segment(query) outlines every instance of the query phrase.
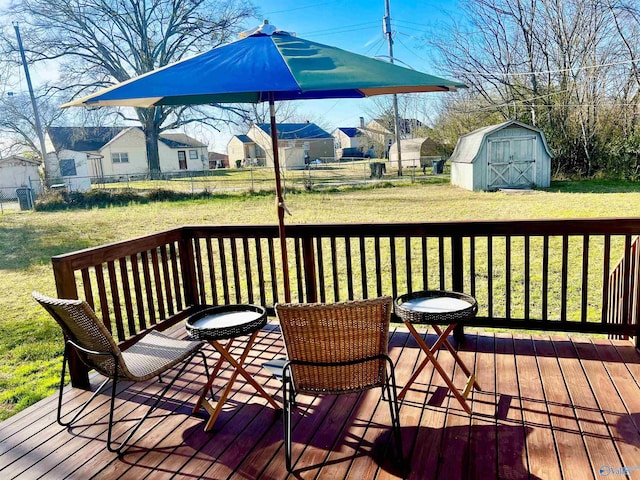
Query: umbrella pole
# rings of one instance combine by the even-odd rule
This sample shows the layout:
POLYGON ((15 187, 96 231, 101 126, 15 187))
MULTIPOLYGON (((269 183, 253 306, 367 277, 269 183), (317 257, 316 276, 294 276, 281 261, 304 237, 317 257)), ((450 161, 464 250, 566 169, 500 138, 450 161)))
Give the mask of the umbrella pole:
POLYGON ((275 112, 274 98, 273 94, 269 94, 270 121, 274 164, 277 202, 278 226, 282 259, 284 290, 285 302, 291 302, 290 285, 288 265, 288 259, 285 227, 284 223, 285 207, 281 183, 278 144, 278 139, 275 112))

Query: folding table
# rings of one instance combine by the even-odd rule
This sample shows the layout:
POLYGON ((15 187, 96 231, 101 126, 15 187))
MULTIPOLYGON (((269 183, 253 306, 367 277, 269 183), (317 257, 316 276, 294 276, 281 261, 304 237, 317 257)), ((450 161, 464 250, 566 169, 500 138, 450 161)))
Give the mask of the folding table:
POLYGON ((210 377, 193 409, 193 413, 197 413, 202 405, 211 415, 205 426, 205 431, 211 430, 227 399, 238 375, 242 375, 275 409, 280 411, 281 407, 245 369, 243 365, 260 330, 267 323, 267 316, 266 309, 258 305, 240 304, 208 307, 189 317, 186 322, 186 328, 190 336, 202 340, 206 340, 220 353, 220 357, 213 370, 210 377), (211 387, 225 359, 234 367, 231 377, 215 405, 206 399, 206 393, 211 387), (233 357, 230 352, 235 338, 250 335, 247 343, 238 360, 233 357), (223 346, 218 340, 228 340, 223 346))
POLYGON ((394 301, 395 313, 401 318, 424 353, 426 357, 416 369, 407 383, 398 396, 401 401, 411 386, 428 363, 432 362, 436 370, 467 413, 471 414, 471 410, 466 400, 472 388, 480 389, 475 377, 461 359, 447 338, 457 325, 468 321, 474 318, 477 312, 477 301, 471 296, 463 293, 440 290, 429 290, 402 295, 394 301), (455 386, 452 380, 437 361, 434 354, 443 344, 468 378, 462 393, 455 386), (428 324, 432 326, 438 336, 435 342, 429 347, 415 328, 414 324, 428 324), (443 330, 440 325, 446 326, 443 330))

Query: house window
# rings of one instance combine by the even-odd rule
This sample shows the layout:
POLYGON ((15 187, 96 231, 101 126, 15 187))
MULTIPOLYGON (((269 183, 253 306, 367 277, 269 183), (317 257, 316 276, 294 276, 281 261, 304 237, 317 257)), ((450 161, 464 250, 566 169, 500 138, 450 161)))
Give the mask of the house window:
POLYGON ((77 172, 75 163, 75 159, 61 159, 59 162, 60 172, 61 176, 65 177, 68 176, 77 176, 77 172))
POLYGON ((111 155, 112 163, 129 163, 128 154, 129 153, 112 153, 111 155))
POLYGON ((185 151, 178 151, 178 155, 179 167, 180 170, 187 170, 186 153, 185 151))
POLYGON ((198 151, 196 150, 189 150, 189 158, 193 160, 198 160, 198 151))

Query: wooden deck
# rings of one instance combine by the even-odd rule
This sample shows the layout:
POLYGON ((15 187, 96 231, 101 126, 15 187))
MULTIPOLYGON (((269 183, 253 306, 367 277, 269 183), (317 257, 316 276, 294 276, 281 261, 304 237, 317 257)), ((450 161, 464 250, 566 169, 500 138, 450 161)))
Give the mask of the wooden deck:
MULTIPOLYGON (((449 479, 470 478, 549 479, 640 478, 640 356, 629 342, 571 336, 527 336, 469 331, 460 349, 462 359, 474 368, 483 391, 472 392, 473 416, 466 415, 431 367, 427 367, 401 405, 402 435, 409 473, 405 475, 388 451, 389 419, 387 406, 379 402, 379 390, 341 397, 299 397, 299 409, 294 415, 294 462, 299 478, 392 478, 449 479)), ((168 398, 142 427, 143 436, 120 458, 105 450, 108 394, 100 396, 87 415, 70 431, 57 425, 55 415, 57 396, 52 396, 0 424, 0 479, 123 478, 285 479, 281 417, 240 380, 211 433, 203 432, 203 416, 190 416, 191 407, 205 379, 201 367, 196 361, 168 394, 168 398)), ((253 351, 249 371, 280 401, 279 382, 260 366, 262 362, 284 355, 277 325, 267 325, 253 351)), ((397 327, 390 336, 390 352, 397 366, 398 386, 404 386, 418 360, 419 349, 404 327, 397 327)), ((156 382, 134 386, 119 396, 118 417, 135 418, 159 388, 156 382)), ((89 395, 84 390, 69 389, 64 407, 73 408, 89 395)), ((453 371, 454 363, 446 350, 438 354, 444 368, 453 371)), ((231 372, 225 370, 213 387, 220 389, 231 372)), ((465 382, 455 373, 459 385, 465 382)))

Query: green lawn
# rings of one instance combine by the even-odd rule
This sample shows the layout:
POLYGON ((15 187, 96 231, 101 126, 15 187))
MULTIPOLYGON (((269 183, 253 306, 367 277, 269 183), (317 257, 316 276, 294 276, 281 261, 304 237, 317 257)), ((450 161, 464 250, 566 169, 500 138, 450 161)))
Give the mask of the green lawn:
MULTIPOLYGON (((171 203, 167 202, 79 211, 59 212, 28 212, 6 211, 0 218, 0 419, 8 417, 54 391, 58 380, 62 343, 58 327, 29 296, 33 290, 56 295, 49 258, 54 255, 189 224, 276 224, 276 216, 273 195, 218 198, 171 203)), ((595 181, 591 182, 562 182, 553 184, 551 189, 523 194, 469 192, 444 184, 411 184, 336 192, 318 192, 287 195, 287 205, 292 214, 285 219, 287 223, 396 222, 463 220, 526 219, 608 217, 630 217, 640 215, 640 184, 595 181)))

